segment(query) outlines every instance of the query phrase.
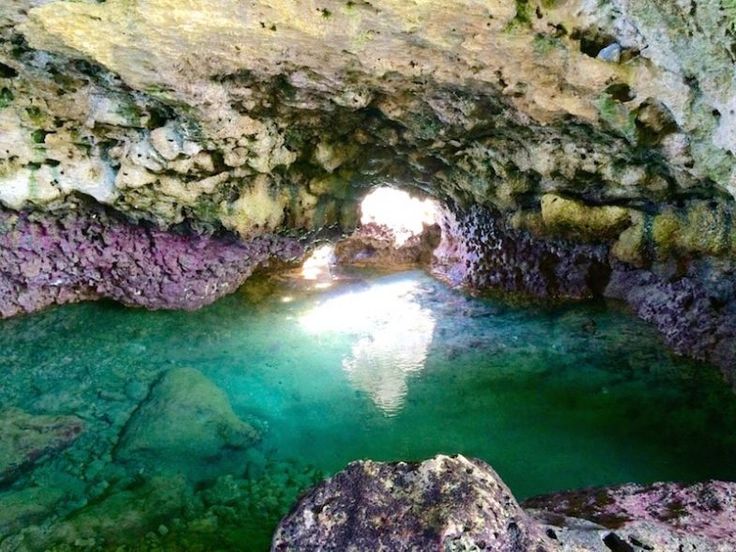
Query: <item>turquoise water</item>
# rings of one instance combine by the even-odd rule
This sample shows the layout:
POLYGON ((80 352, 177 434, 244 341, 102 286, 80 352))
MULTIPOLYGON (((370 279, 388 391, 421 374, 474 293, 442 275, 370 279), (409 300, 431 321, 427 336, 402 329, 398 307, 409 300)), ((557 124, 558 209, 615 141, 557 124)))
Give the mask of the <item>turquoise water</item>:
POLYGON ((614 307, 598 304, 545 308, 466 297, 417 271, 386 276, 364 275, 316 291, 303 282, 259 280, 211 306, 195 313, 130 310, 108 303, 72 305, 0 323, 0 411, 16 408, 35 415, 74 415, 84 421, 85 430, 68 448, 48 455, 0 487, 0 550, 52 548, 111 549, 266 550, 273 527, 303 489, 356 459, 401 460, 422 459, 441 452, 472 455, 490 462, 519 498, 583 486, 664 480, 736 479, 736 400, 712 368, 671 356, 651 328, 614 307), (156 400, 164 373, 184 367, 193 369, 181 380, 176 413, 171 417, 156 400), (223 392, 235 415, 216 426, 197 425, 213 403, 222 411, 215 386, 223 392), (221 435, 241 430, 243 421, 259 436, 251 442, 234 444, 221 435), (140 459, 127 452, 134 427, 147 447, 140 459), (194 373, 206 383, 187 387, 194 373))

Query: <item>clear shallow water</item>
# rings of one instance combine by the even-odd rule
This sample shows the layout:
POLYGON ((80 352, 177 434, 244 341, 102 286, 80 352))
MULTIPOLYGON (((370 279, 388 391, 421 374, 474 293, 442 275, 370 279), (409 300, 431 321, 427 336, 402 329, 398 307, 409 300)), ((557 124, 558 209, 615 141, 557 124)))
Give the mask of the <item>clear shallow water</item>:
POLYGON ((128 542, 134 548, 266 550, 272 529, 302 489, 356 459, 395 460, 423 459, 438 453, 463 453, 489 461, 519 498, 577 487, 663 480, 736 479, 736 400, 714 369, 670 356, 653 330, 622 311, 602 305, 580 305, 546 309, 466 297, 417 272, 344 281, 327 290, 309 290, 294 283, 255 282, 214 305, 194 313, 132 311, 106 303, 74 305, 0 323, 0 411, 15 407, 34 414, 74 414, 85 421, 85 431, 70 447, 20 476, 0 490, 0 551, 75 543, 78 547, 105 548, 128 542), (119 456, 119 436, 167 369, 193 367, 225 393, 236 415, 260 432, 260 439, 249 448, 225 447, 216 458, 192 459, 183 479, 181 459, 165 455, 144 469, 119 456), (38 500, 36 492, 56 498, 30 515, 24 505, 38 500), (105 521, 135 510, 129 525, 105 521))

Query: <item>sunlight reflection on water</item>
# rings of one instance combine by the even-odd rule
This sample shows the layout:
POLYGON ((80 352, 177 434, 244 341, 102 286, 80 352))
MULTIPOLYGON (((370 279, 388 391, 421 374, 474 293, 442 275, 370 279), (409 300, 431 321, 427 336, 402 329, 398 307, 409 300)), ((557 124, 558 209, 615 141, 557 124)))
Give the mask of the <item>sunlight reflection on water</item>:
POLYGON ((299 320, 305 330, 313 334, 339 333, 355 335, 357 340, 352 347, 351 353, 343 358, 342 367, 352 385, 369 396, 375 405, 386 415, 393 416, 400 412, 407 394, 409 377, 423 369, 434 332, 436 322, 432 312, 419 304, 417 297, 420 285, 414 280, 402 280, 394 282, 372 285, 366 289, 329 298, 306 313, 299 320))

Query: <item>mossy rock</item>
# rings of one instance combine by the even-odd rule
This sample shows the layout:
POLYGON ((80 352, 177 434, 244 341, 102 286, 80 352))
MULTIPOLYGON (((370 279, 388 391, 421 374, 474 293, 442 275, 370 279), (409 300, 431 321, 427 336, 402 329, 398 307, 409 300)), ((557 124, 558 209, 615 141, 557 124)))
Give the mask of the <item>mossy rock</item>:
POLYGON ((611 252, 614 258, 637 267, 643 267, 647 264, 646 251, 646 238, 647 234, 645 217, 642 213, 634 212, 632 215, 632 226, 623 231, 613 246, 611 252))
POLYGON ((693 202, 681 210, 669 208, 655 217, 652 229, 652 236, 653 244, 657 257, 661 259, 673 254, 689 254, 693 253, 716 256, 721 256, 734 253, 733 226, 731 219, 731 214, 722 206, 706 201, 693 202))
POLYGON ((224 392, 197 370, 189 368, 170 369, 153 388, 148 398, 135 413, 125 428, 115 455, 116 459, 134 467, 143 467, 155 472, 184 473, 194 480, 205 479, 215 474, 241 468, 242 462, 237 451, 244 451, 258 439, 258 433, 252 426, 244 422, 234 413, 224 392))
POLYGON ((553 233, 588 241, 607 241, 616 237, 631 224, 631 215, 628 209, 617 206, 590 206, 580 201, 569 199, 553 194, 547 194, 542 197, 541 204, 542 219, 546 230, 553 233))

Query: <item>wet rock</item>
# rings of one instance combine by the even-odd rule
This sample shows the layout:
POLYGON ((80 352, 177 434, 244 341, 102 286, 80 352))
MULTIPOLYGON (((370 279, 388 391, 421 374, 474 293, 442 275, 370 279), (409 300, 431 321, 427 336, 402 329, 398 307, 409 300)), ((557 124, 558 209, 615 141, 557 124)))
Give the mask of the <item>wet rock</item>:
POLYGON ((0 412, 0 485, 11 482, 26 470, 64 449, 76 440, 84 429, 84 422, 75 416, 59 416, 33 415, 17 409, 7 409, 0 412))
POLYGON ((489 550, 509 552, 554 550, 555 545, 518 505, 506 486, 489 466, 480 461, 457 457, 440 456, 419 464, 384 464, 366 461, 352 463, 346 469, 317 487, 304 497, 281 523, 275 534, 272 546, 272 552, 369 550, 416 551, 443 550, 450 551, 489 550))
POLYGON ((480 207, 473 207, 466 210, 447 212, 442 223, 444 239, 436 251, 435 271, 453 284, 466 286, 474 290, 494 289, 508 292, 521 293, 544 299, 573 298, 583 298, 597 296, 606 285, 610 269, 608 263, 608 250, 605 245, 581 244, 561 239, 545 239, 534 236, 526 230, 512 228, 494 211, 480 207))
POLYGON ((242 458, 236 451, 244 451, 257 440, 258 434, 254 428, 237 417, 223 391, 196 370, 187 368, 169 370, 152 389, 149 396, 133 415, 123 431, 115 453, 115 459, 132 466, 142 466, 151 471, 177 472, 185 474, 195 480, 204 479, 224 471, 239 469, 242 458))
POLYGON ((42 487, 31 487, 19 491, 15 491, 0 495, 0 541, 4 535, 11 534, 48 516, 63 499, 63 492, 57 489, 42 487))
POLYGON ((77 549, 99 550, 126 543, 145 544, 141 536, 172 520, 182 516, 195 505, 191 487, 182 476, 174 477, 159 476, 108 494, 96 503, 75 513, 63 522, 56 525, 49 531, 36 534, 22 535, 18 538, 20 549, 40 549, 59 544, 71 545, 77 549))
POLYGON ((0 316, 7 317, 23 312, 31 312, 53 304, 60 304, 104 297, 127 304, 154 309, 161 308, 195 309, 237 289, 254 270, 274 262, 287 262, 301 257, 303 250, 295 240, 266 235, 246 242, 203 235, 174 233, 124 221, 97 209, 52 215, 25 214, 15 215, 0 209, 0 316))
POLYGON ((711 481, 692 485, 673 483, 658 483, 651 485, 627 485, 605 488, 595 488, 537 497, 524 502, 523 506, 542 522, 558 528, 554 530, 561 541, 584 542, 585 538, 601 537, 610 550, 642 550, 671 551, 684 550, 724 552, 736 549, 736 483, 711 481), (574 519, 583 518, 593 523, 583 527, 574 519))
POLYGON ((666 341, 676 352, 716 364, 732 383, 736 383, 736 278, 732 267, 697 261, 687 266, 685 274, 668 274, 663 266, 658 273, 648 270, 634 269, 617 263, 605 292, 607 297, 623 300, 633 309, 638 316, 656 326, 666 341))

